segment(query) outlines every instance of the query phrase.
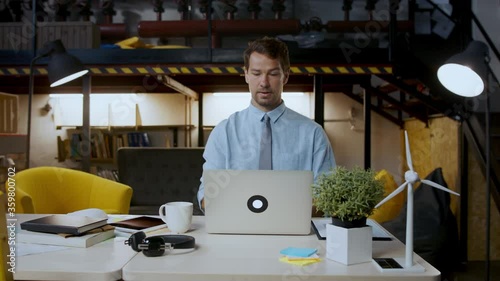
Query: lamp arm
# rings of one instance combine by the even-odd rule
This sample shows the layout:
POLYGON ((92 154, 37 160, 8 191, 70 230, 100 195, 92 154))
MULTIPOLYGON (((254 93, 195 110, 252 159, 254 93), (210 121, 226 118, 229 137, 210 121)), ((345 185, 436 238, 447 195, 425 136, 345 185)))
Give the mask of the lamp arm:
MULTIPOLYGON (((490 76, 491 74, 491 77, 495 80, 497 87, 500 87, 500 82, 499 80, 493 71, 493 70, 490 65, 491 64, 486 65, 488 66, 488 72, 490 76)), ((493 84, 489 84, 493 81, 488 80, 487 86, 489 86, 493 84)), ((485 88, 488 90, 491 88, 485 88)))
POLYGON ((488 34, 479 20, 471 10, 471 17, 473 21, 477 26, 481 33, 483 35, 489 46, 492 50, 498 60, 500 60, 500 53, 496 47, 495 43, 492 40, 488 34))
MULTIPOLYGON (((489 82, 490 80, 488 75, 487 78, 487 86, 485 92, 485 141, 486 163, 485 179, 486 181, 486 218, 485 216, 486 223, 485 238, 486 242, 485 265, 485 280, 490 280, 490 239, 491 217, 490 213, 491 207, 490 199, 491 195, 491 187, 490 183, 491 177, 491 127, 490 129, 491 118, 490 109, 489 82)), ((494 74, 491 71, 490 74, 494 74)))
MULTIPOLYGON (((499 61, 500 59, 500 53, 496 47, 495 43, 493 42, 481 23, 474 13, 473 14, 472 9, 470 9, 470 15, 472 20, 477 26, 482 35, 483 35, 489 46, 493 51, 493 52, 499 61)), ((455 23, 456 25, 457 21, 449 15, 447 13, 431 0, 425 0, 427 3, 431 5, 445 16, 454 23, 455 23)))
POLYGON ((30 150, 31 128, 31 117, 32 101, 34 93, 34 65, 36 61, 46 56, 48 56, 44 54, 43 54, 33 58, 30 63, 29 74, 29 83, 28 104, 27 129, 26 148, 26 168, 30 168, 30 150))
POLYGON ((456 24, 458 22, 453 18, 440 7, 432 1, 430 0, 425 0, 426 2, 432 6, 433 6, 434 9, 436 9, 441 12, 441 14, 448 18, 450 20, 454 23, 456 24))

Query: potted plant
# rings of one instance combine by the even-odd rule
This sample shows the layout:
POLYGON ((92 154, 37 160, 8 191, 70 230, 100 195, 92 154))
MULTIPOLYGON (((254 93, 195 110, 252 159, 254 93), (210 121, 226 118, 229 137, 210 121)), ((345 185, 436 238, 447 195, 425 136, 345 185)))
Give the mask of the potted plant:
POLYGON ((338 261, 345 264, 351 264, 370 261, 372 253, 372 234, 371 227, 366 225, 366 220, 373 212, 375 205, 383 199, 384 193, 384 185, 382 181, 375 178, 376 173, 370 169, 365 170, 359 167, 348 169, 341 166, 337 166, 328 173, 321 174, 316 183, 312 185, 313 203, 317 210, 321 211, 326 215, 332 217, 332 224, 327 224, 327 258, 338 261))

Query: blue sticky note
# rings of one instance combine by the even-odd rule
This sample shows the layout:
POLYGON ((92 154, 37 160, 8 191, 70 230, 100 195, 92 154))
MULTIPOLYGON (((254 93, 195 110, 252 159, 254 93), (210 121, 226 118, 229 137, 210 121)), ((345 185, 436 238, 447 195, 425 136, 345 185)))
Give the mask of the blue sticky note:
POLYGON ((289 247, 280 251, 280 254, 288 256, 303 257, 308 257, 316 253, 317 251, 317 249, 311 248, 303 248, 289 247))

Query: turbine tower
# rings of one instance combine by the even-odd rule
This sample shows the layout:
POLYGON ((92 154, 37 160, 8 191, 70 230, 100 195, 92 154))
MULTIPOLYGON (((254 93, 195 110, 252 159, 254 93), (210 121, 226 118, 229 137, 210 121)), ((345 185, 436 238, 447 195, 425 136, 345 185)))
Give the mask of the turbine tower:
POLYGON ((455 195, 460 196, 461 195, 453 191, 434 182, 424 179, 420 179, 418 175, 413 168, 408 137, 407 131, 405 129, 405 141, 407 164, 410 170, 405 172, 405 182, 375 206, 377 208, 404 190, 405 187, 407 187, 407 207, 406 230, 406 239, 405 258, 404 269, 410 269, 414 266, 413 259, 413 214, 414 212, 413 185, 419 181, 433 187, 455 195))

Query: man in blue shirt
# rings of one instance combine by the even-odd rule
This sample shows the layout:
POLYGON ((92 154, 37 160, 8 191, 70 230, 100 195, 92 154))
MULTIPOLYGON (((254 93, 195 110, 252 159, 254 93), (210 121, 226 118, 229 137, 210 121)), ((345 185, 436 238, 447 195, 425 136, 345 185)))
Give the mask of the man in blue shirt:
MULTIPOLYGON (((259 161, 261 157, 261 144, 265 115, 269 116, 272 139, 272 147, 270 151, 271 169, 278 170, 308 170, 313 171, 315 181, 321 173, 329 171, 335 164, 334 155, 329 141, 322 127, 308 118, 286 107, 281 97, 284 85, 288 82, 290 66, 288 51, 286 44, 274 38, 265 37, 250 43, 244 54, 245 80, 248 85, 252 97, 249 107, 233 114, 218 124, 211 133, 205 148, 204 155, 205 162, 203 166, 204 170, 222 169, 241 170, 254 170, 259 169, 259 161)), ((203 210, 204 187, 202 178, 198 194, 198 200, 203 210)))

